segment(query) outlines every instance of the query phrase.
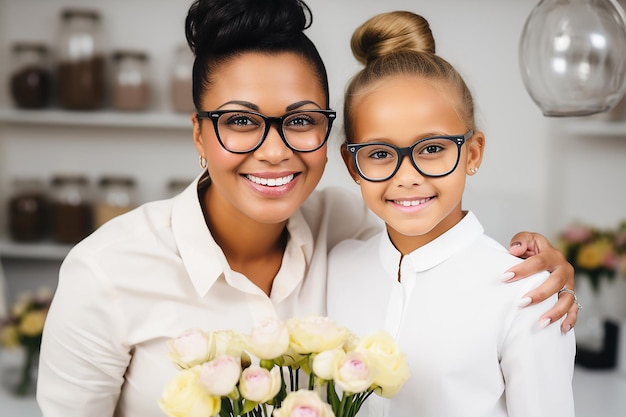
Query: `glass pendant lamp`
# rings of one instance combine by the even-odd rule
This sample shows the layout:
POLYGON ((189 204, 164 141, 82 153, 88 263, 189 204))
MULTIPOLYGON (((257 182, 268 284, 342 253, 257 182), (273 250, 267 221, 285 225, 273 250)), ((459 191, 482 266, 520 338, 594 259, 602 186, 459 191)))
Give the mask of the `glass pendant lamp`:
POLYGON ((529 94, 545 116, 582 116, 605 112, 613 108, 626 92, 626 18, 623 9, 616 0, 541 0, 532 11, 523 28, 519 46, 519 64, 523 82, 529 94))

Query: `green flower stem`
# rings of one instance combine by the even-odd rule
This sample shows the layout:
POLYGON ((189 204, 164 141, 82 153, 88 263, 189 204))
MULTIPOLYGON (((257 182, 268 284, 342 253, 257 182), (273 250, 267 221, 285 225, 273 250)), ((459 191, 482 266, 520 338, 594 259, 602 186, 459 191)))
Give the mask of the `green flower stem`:
POLYGON ((22 396, 26 394, 32 382, 32 369, 35 364, 37 355, 39 349, 39 345, 34 343, 28 343, 25 345, 26 351, 26 359, 24 365, 22 369, 22 373, 20 381, 15 390, 16 394, 22 396))

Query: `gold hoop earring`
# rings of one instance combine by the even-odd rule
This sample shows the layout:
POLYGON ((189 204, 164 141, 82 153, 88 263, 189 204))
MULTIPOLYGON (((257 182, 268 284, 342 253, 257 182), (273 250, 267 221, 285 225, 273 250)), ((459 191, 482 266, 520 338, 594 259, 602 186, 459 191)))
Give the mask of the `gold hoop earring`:
POLYGON ((207 160, 201 155, 199 155, 199 163, 200 167, 204 170, 207 168, 207 160))

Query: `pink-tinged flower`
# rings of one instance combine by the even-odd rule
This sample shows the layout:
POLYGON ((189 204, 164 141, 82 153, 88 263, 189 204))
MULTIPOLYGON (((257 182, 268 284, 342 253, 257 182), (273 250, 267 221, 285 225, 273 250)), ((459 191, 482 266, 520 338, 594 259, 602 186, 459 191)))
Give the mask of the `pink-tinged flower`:
POLYGON ((577 224, 571 225, 562 232, 562 238, 566 240, 570 243, 582 243, 587 241, 592 238, 593 234, 592 229, 586 226, 577 224))
POLYGON ((273 417, 335 417, 335 416, 330 405, 324 402, 316 392, 307 390, 301 390, 294 392, 290 392, 282 403, 281 408, 273 411, 273 417))
POLYGON ((162 396, 159 402, 159 406, 164 413, 170 417, 204 417, 215 416, 220 412, 221 398, 208 394, 206 391, 199 383, 199 373, 197 368, 193 368, 180 371, 170 382, 166 387, 162 396))
POLYGON ((194 366, 205 362, 211 359, 212 353, 212 343, 210 335, 199 329, 189 329, 177 337, 169 340, 168 343, 169 350, 168 355, 171 361, 180 369, 188 369, 194 366))
POLYGON ((287 322, 287 326, 290 334, 290 346, 296 352, 302 354, 316 353, 341 347, 350 335, 346 328, 339 326, 334 321, 327 317, 312 316, 301 320, 297 319, 292 319, 287 322))
POLYGON ((228 395, 235 390, 236 385, 241 375, 241 366, 240 359, 227 355, 220 355, 214 359, 201 365, 200 364, 199 380, 200 384, 206 389, 209 394, 220 397, 228 395))
POLYGON ((270 360, 281 357, 288 350, 290 341, 288 328, 283 321, 276 319, 269 319, 261 321, 258 325, 253 327, 246 341, 246 349, 252 354, 256 356, 260 359, 265 359, 270 360))
POLYGON ((273 367, 271 371, 259 366, 254 365, 247 368, 242 372, 239 384, 239 389, 242 397, 250 401, 257 403, 265 403, 275 398, 281 387, 280 367, 273 367))
POLYGON ((333 376, 336 386, 346 393, 360 393, 365 391, 371 387, 373 383, 374 376, 370 369, 369 360, 365 352, 351 351, 346 354, 342 360, 338 362, 337 367, 333 376))

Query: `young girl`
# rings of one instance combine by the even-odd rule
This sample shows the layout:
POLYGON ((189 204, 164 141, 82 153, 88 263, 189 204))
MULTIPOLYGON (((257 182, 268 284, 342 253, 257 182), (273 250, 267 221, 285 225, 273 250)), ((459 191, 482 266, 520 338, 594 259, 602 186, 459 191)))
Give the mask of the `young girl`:
POLYGON ((396 397, 386 401, 372 396, 359 415, 439 417, 554 416, 574 416, 571 382, 575 350, 573 332, 563 336, 558 328, 538 319, 552 300, 527 308, 518 308, 518 301, 528 290, 546 280, 547 272, 506 286, 498 278, 501 271, 521 262, 488 236, 474 214, 461 208, 466 177, 476 175, 482 160, 486 136, 475 126, 472 96, 461 77, 449 63, 435 54, 434 41, 426 19, 408 12, 393 12, 376 16, 356 30, 352 39, 353 53, 366 67, 352 79, 345 97, 345 132, 347 141, 341 153, 369 208, 386 222, 386 231, 366 241, 344 241, 331 251, 329 262, 328 315, 360 334, 383 327, 396 337, 410 364, 411 377, 396 397))

